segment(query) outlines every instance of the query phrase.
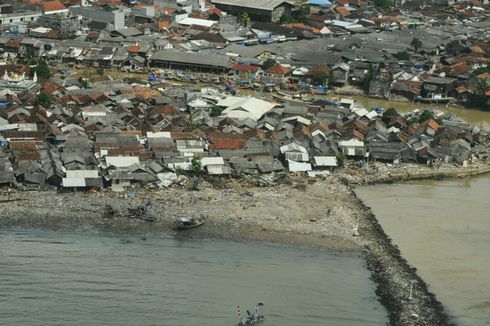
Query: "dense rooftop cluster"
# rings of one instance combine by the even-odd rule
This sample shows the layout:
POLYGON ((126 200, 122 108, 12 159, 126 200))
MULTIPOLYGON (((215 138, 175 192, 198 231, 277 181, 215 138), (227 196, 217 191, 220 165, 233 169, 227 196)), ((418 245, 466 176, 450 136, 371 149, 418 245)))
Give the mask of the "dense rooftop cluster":
POLYGON ((403 116, 392 110, 361 107, 347 99, 329 99, 324 96, 332 88, 358 88, 373 96, 392 98, 398 96, 429 102, 454 100, 487 108, 489 75, 487 66, 489 59, 487 6, 464 2, 444 7, 424 6, 411 2, 396 10, 379 9, 363 1, 312 1, 312 6, 285 1, 259 1, 223 0, 178 2, 160 1, 15 1, 0 6, 0 50, 3 62, 0 71, 0 184, 50 183, 67 188, 112 187, 115 191, 134 183, 167 186, 177 179, 176 171, 217 175, 266 173, 287 170, 311 175, 324 174, 351 158, 362 167, 365 161, 402 162, 442 162, 460 164, 487 158, 487 133, 450 117, 427 111, 403 116))

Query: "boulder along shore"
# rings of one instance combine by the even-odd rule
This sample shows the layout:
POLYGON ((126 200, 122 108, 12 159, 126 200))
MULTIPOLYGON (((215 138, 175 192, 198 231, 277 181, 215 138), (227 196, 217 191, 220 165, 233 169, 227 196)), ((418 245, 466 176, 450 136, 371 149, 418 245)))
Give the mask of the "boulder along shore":
MULTIPOLYGON (((233 179, 209 179, 203 183, 198 191, 175 188, 154 190, 148 189, 134 189, 137 197, 131 198, 125 193, 114 193, 109 191, 60 193, 55 189, 33 189, 21 191, 4 189, 0 191, 0 229, 29 228, 90 232, 108 232, 118 234, 134 234, 143 236, 151 234, 172 233, 178 238, 208 238, 241 241, 261 241, 359 254, 363 255, 377 287, 376 292, 382 304, 388 309, 390 325, 452 325, 441 304, 416 272, 401 255, 399 250, 385 233, 370 209, 359 200, 351 185, 381 182, 391 182, 401 180, 384 177, 372 178, 363 173, 342 172, 322 179, 306 179, 300 176, 280 175, 239 180, 233 179), (158 218, 154 223, 127 217, 124 213, 129 205, 136 205, 146 198, 152 201, 152 215, 158 218), (180 232, 174 231, 176 219, 180 217, 206 215, 206 224, 197 228, 180 232), (105 217, 106 205, 110 205, 120 213, 112 218, 105 217), (412 298, 408 296, 413 285, 412 298)), ((434 169, 418 168, 418 173, 413 170, 408 174, 414 178, 465 175, 488 172, 488 167, 471 168, 460 168, 458 175, 453 169, 449 175, 446 170, 440 170, 438 175, 434 169)))

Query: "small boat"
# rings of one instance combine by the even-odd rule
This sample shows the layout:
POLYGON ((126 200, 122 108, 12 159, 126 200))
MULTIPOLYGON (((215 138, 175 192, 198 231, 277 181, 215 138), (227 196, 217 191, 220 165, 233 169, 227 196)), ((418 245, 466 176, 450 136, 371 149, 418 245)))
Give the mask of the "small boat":
POLYGON ((179 218, 176 222, 176 226, 177 230, 184 230, 194 228, 200 226, 205 223, 205 218, 203 217, 194 218, 192 217, 185 217, 183 218, 179 218))
POLYGON ((425 103, 448 103, 451 101, 455 100, 455 98, 451 97, 444 97, 437 95, 436 95, 432 97, 425 97, 417 96, 416 99, 417 101, 425 103))
POLYGON ((235 325, 238 326, 243 326, 254 325, 264 321, 265 318, 261 310, 264 304, 262 303, 258 303, 255 307, 255 313, 252 314, 249 310, 246 311, 247 315, 246 317, 242 318, 241 315, 240 308, 241 307, 237 306, 237 313, 239 320, 239 322, 235 325))
POLYGON ((291 96, 291 95, 280 92, 277 92, 277 94, 272 94, 273 98, 279 101, 280 102, 287 102, 305 104, 311 103, 314 99, 304 94, 295 94, 291 96))

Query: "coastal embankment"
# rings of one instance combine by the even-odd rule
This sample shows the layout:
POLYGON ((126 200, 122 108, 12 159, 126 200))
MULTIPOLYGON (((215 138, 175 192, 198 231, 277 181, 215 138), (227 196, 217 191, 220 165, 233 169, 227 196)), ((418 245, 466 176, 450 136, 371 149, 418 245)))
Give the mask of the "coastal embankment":
POLYGON ((352 187, 362 183, 387 182, 420 178, 473 175, 490 171, 490 167, 482 165, 465 168, 434 168, 403 166, 397 167, 375 164, 366 169, 357 171, 346 169, 325 178, 309 179, 299 176, 282 174, 241 179, 208 179, 201 184, 200 190, 192 191, 184 188, 152 189, 134 189, 134 198, 125 193, 102 191, 90 193, 60 193, 55 189, 5 190, 0 193, 0 228, 28 228, 90 232, 128 233, 142 235, 164 233, 173 233, 176 237, 193 238, 214 238, 244 241, 261 241, 363 254, 377 286, 376 293, 389 312, 390 325, 451 325, 450 321, 439 301, 428 289, 425 283, 401 255, 397 247, 393 245, 372 213, 357 197, 352 187), (145 199, 150 199, 152 203, 152 214, 158 219, 152 223, 128 217, 125 213, 128 205, 137 205, 145 199), (201 227, 183 232, 174 231, 175 221, 177 217, 205 215, 208 221, 201 227), (112 218, 105 217, 106 204, 112 206, 118 213, 112 218))
POLYGON ((346 170, 343 177, 348 184, 353 185, 358 185, 401 182, 405 181, 425 179, 456 178, 473 176, 490 173, 490 164, 484 163, 480 163, 464 167, 448 165, 444 165, 437 167, 427 167, 415 164, 404 164, 396 166, 388 166, 384 164, 373 164, 370 168, 362 170, 357 169, 353 170, 346 170))

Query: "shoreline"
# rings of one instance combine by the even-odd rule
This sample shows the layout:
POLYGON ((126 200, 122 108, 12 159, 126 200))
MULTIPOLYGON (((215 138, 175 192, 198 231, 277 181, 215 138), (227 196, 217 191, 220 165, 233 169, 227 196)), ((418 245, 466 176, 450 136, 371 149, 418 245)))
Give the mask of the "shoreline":
POLYGON ((108 203, 117 207, 126 207, 128 199, 119 194, 110 192, 86 193, 62 193, 40 190, 4 192, 0 194, 0 229, 36 229, 89 232, 106 232, 114 234, 148 235, 169 234, 178 239, 214 239, 249 242, 262 242, 360 255, 364 257, 367 267, 376 286, 376 295, 387 311, 391 325, 453 325, 443 306, 410 264, 403 258, 370 209, 356 196, 354 186, 433 178, 460 177, 490 173, 490 165, 482 165, 478 167, 433 169, 417 167, 417 172, 407 169, 374 178, 368 175, 350 175, 345 173, 321 179, 303 179, 289 176, 287 184, 279 184, 269 187, 258 187, 241 180, 232 181, 217 189, 208 184, 201 191, 190 191, 179 189, 169 189, 161 191, 138 189, 140 197, 151 198, 159 219, 153 223, 123 217, 111 219, 103 217, 104 205, 108 203), (208 215, 207 222, 203 226, 183 232, 174 232, 174 217, 194 215, 199 212, 208 215), (414 280, 413 301, 407 302, 410 284, 414 280), (358 223, 359 236, 353 236, 353 226, 358 223))

